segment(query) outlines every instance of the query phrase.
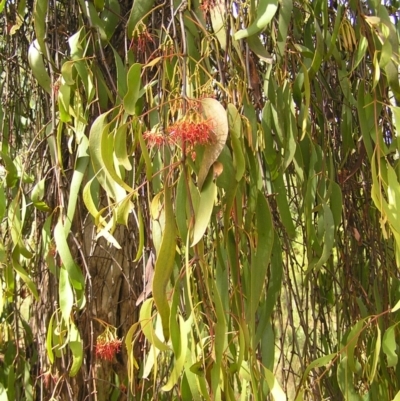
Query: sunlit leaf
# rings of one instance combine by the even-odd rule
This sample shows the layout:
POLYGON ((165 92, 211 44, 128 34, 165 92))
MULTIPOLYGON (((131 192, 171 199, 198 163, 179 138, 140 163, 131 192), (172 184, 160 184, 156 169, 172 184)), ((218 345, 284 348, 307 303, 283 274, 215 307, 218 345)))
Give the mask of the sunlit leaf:
POLYGON ((60 271, 59 284, 60 306, 61 313, 65 322, 69 321, 74 301, 74 296, 72 288, 70 284, 67 270, 61 266, 60 271))
POLYGON ((234 38, 235 40, 239 40, 255 34, 259 32, 265 28, 270 23, 276 12, 278 7, 278 0, 260 0, 257 10, 257 16, 256 18, 247 29, 241 30, 235 33, 234 38))
POLYGON ((28 54, 28 58, 29 62, 32 72, 38 83, 47 93, 51 94, 51 79, 47 71, 44 63, 42 54, 41 54, 38 42, 36 40, 32 42, 29 48, 28 54))
POLYGON ((176 246, 176 233, 175 220, 173 212, 170 188, 166 187, 164 193, 165 220, 165 224, 162 237, 160 249, 156 257, 155 269, 153 281, 153 295, 156 306, 162 320, 164 334, 164 338, 168 341, 169 335, 169 328, 170 308, 166 292, 168 282, 172 273, 174 262, 176 246))
POLYGON ((123 100, 123 104, 125 109, 128 114, 135 115, 135 109, 136 103, 139 98, 139 92, 141 84, 141 80, 140 76, 141 70, 141 64, 133 64, 130 68, 128 72, 127 79, 127 92, 123 100))
POLYGON ((225 109, 216 99, 210 98, 203 98, 200 102, 202 113, 205 119, 210 121, 212 128, 212 130, 210 134, 212 139, 212 144, 206 145, 200 167, 198 178, 198 186, 200 190, 207 176, 209 170, 212 165, 217 159, 221 152, 226 142, 229 129, 227 115, 225 109))
POLYGON ((193 231, 193 237, 192 241, 191 246, 195 246, 202 238, 205 232, 210 221, 211 215, 214 205, 215 200, 217 193, 217 187, 212 179, 208 179, 205 184, 200 194, 200 201, 198 207, 195 211, 195 223, 193 231))

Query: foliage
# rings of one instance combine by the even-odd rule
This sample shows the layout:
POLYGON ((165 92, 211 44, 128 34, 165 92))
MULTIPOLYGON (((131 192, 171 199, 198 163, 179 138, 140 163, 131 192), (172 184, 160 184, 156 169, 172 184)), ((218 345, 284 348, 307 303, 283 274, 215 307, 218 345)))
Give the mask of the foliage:
POLYGON ((363 1, 223 0, 155 1, 145 0, 9 1, 0 1, 3 36, 0 41, 2 103, 0 109, 2 182, 0 189, 1 244, 0 329, 0 400, 49 398, 87 400, 147 399, 234 400, 399 399, 400 389, 398 357, 398 302, 400 298, 399 143, 400 106, 398 2, 363 1))

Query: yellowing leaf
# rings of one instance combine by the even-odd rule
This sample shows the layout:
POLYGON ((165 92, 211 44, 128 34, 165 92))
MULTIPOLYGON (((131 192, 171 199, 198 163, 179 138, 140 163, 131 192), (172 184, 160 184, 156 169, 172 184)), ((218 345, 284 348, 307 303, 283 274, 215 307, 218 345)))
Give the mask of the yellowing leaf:
POLYGON ((221 103, 212 98, 205 98, 200 101, 202 114, 208 120, 210 120, 213 128, 211 135, 213 144, 206 145, 200 168, 198 179, 198 186, 200 190, 206 178, 210 168, 217 159, 221 152, 226 142, 229 128, 228 123, 227 115, 225 110, 221 103))

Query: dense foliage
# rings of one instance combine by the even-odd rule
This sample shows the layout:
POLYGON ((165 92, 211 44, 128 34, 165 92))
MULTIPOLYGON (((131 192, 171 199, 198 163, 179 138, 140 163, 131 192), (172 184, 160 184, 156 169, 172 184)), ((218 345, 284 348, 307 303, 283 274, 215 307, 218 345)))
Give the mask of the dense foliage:
POLYGON ((0 0, 0 102, 0 234, 0 400, 149 400, 153 399, 214 400, 400 400, 400 366, 398 362, 400 279, 400 168, 399 1, 298 0, 134 0, 0 0))

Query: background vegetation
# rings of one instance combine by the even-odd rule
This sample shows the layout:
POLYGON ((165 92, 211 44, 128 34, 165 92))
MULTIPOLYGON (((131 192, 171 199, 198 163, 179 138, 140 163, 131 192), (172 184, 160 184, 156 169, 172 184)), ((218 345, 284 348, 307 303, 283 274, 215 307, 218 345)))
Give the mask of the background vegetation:
POLYGON ((400 400, 399 330, 400 198, 399 132, 400 122, 399 47, 399 2, 395 0, 298 0, 134 0, 73 0, 0 0, 0 80, 1 185, 0 190, 0 400, 238 400, 400 400))

